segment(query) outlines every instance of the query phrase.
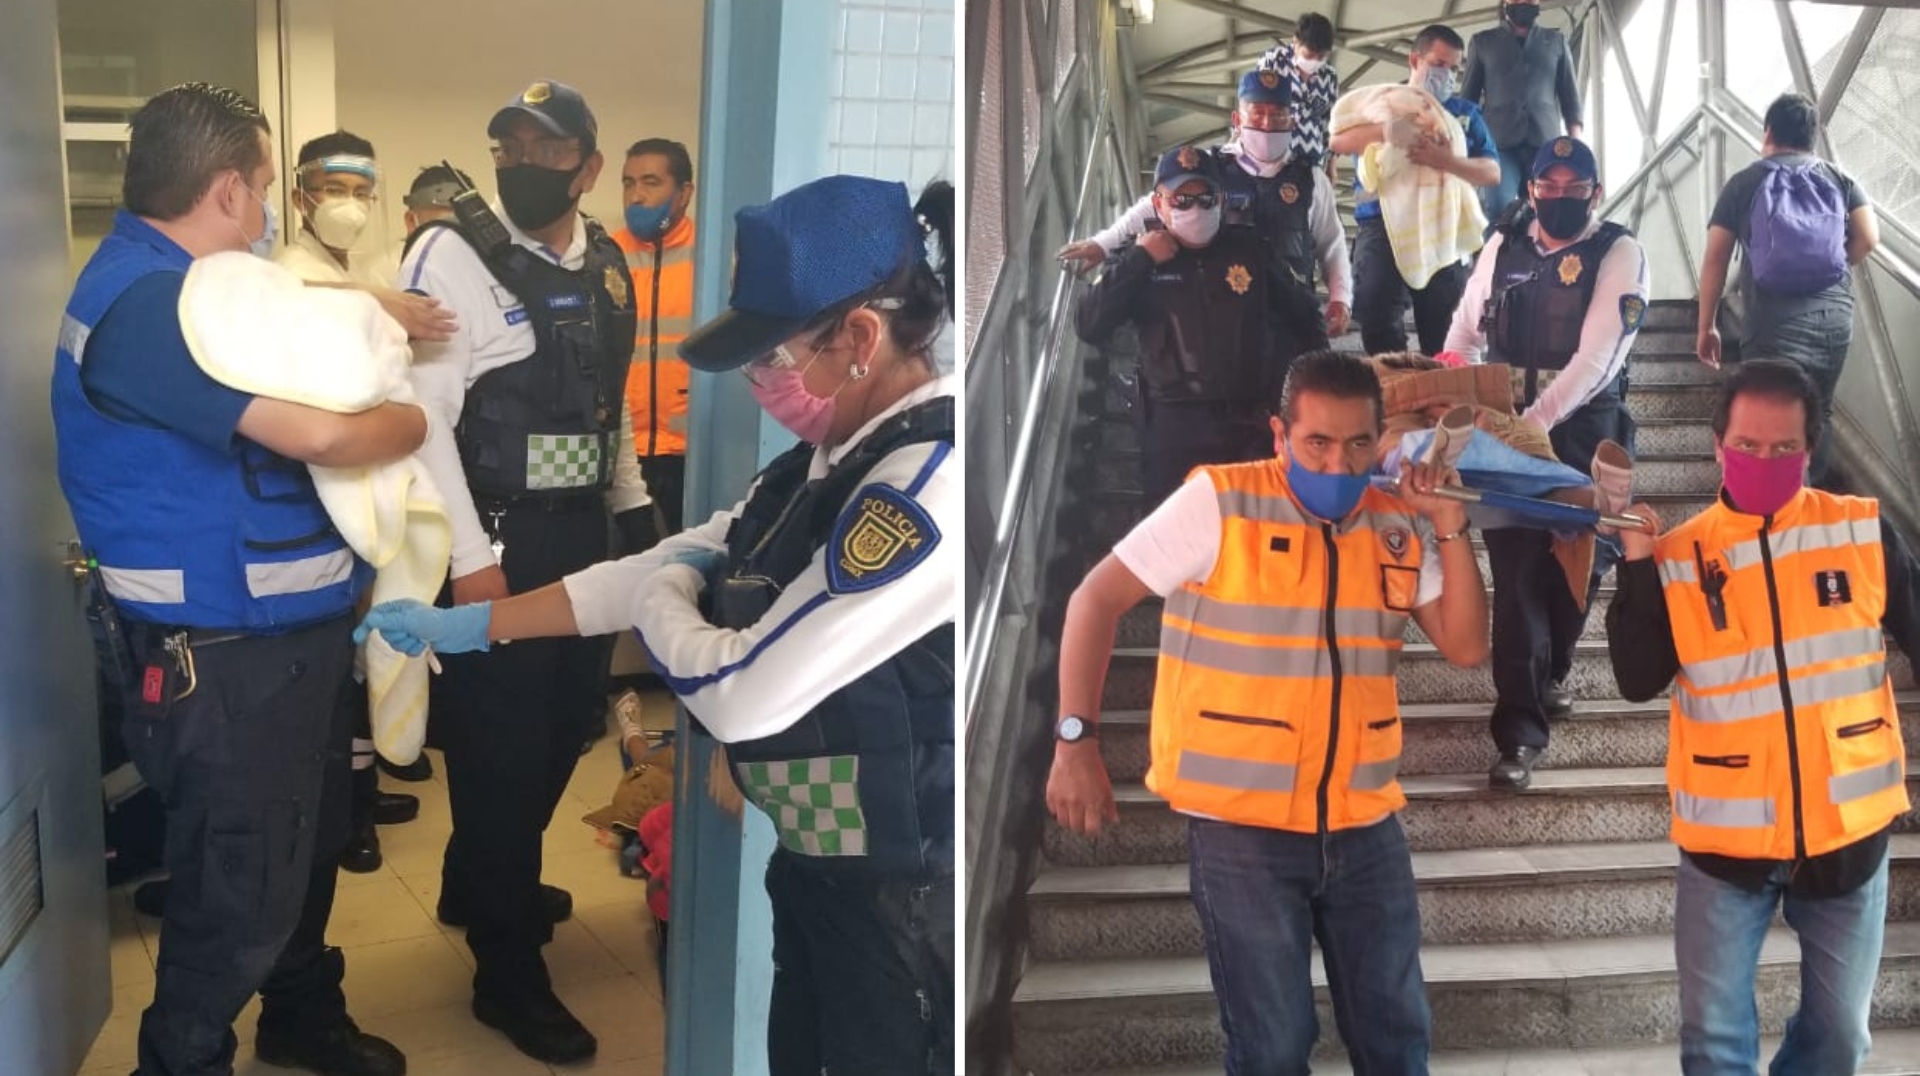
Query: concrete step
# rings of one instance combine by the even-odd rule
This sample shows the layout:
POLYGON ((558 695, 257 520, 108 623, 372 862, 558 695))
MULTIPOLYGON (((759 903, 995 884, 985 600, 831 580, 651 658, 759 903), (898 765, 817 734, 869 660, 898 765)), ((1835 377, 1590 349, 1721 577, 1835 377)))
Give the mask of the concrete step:
MULTIPOLYGON (((1668 841, 1580 844, 1413 853, 1412 860, 1419 895, 1423 945, 1458 945, 1658 933, 1671 931, 1678 850, 1668 841)), ((1205 956, 1202 934, 1190 894, 1186 863, 1090 868, 1052 868, 1042 873, 1028 893, 1028 908, 1033 960, 1042 961, 1205 956)), ((1888 919, 1896 922, 1920 919, 1920 834, 1901 834, 1892 839, 1888 919)))
MULTIPOLYGON (((1420 955, 1432 1013, 1433 1046, 1437 1051, 1581 1049, 1673 1041, 1679 1031, 1678 992, 1671 935, 1655 933, 1621 937, 1425 947, 1420 955)), ((1224 1045, 1205 958, 1185 958, 1041 963, 1030 968, 1015 993, 1013 1007, 1017 1065, 1039 1076, 1105 1073, 1136 1067, 1217 1064, 1224 1045)), ((1920 922, 1889 923, 1871 1013, 1876 1027, 1920 1025, 1920 922)), ((1763 1033, 1778 1033, 1798 1000, 1798 942, 1787 929, 1774 929, 1762 947, 1756 993, 1763 1033)), ((1321 1052, 1337 1050, 1336 1028, 1326 996, 1324 972, 1316 956, 1312 973, 1318 999, 1321 1052)))
MULTIPOLYGON (((1670 1076, 1679 1069, 1678 1051, 1674 1044, 1625 1047, 1604 1046, 1579 1049, 1552 1047, 1530 1050, 1507 1050, 1440 1052, 1430 1057, 1430 1076, 1670 1076)), ((1878 1028, 1873 1032, 1871 1053, 1857 1071, 1857 1076, 1915 1076, 1920 1073, 1920 1028, 1878 1028)), ((1219 1076, 1220 1064, 1206 1066, 1181 1066, 1126 1070, 1110 1076, 1219 1076)), ((1353 1076, 1353 1070, 1342 1058, 1317 1059, 1312 1070, 1318 1076, 1353 1076)), ((1781 1039, 1777 1036, 1763 1036, 1760 1056, 1763 1064, 1777 1052, 1781 1039)))
MULTIPOLYGON (((1648 842, 1665 840, 1669 832, 1670 809, 1662 767, 1536 769, 1530 787, 1523 792, 1491 791, 1484 771, 1407 777, 1401 783, 1409 802, 1401 817, 1412 850, 1429 851, 1596 842, 1648 842)), ((1042 848, 1047 862, 1060 868, 1181 863, 1187 858, 1185 819, 1139 783, 1114 784, 1114 793, 1121 820, 1092 838, 1070 833, 1048 820, 1043 829, 1042 848)), ((1920 766, 1909 764, 1909 796, 1920 803, 1920 766)), ((1920 830, 1920 817, 1910 812, 1896 825, 1903 831, 1920 830)))
MULTIPOLYGON (((1652 767, 1665 765, 1670 707, 1665 697, 1638 704, 1621 700, 1577 700, 1572 717, 1551 723, 1551 747, 1537 764, 1540 769, 1573 769, 1603 767, 1652 767)), ((1488 733, 1488 706, 1439 703, 1402 705, 1400 712, 1403 723, 1401 774, 1408 777, 1436 774, 1484 772, 1498 757, 1488 733)), ((1143 780, 1149 764, 1149 710, 1131 709, 1103 711, 1100 726, 1101 752, 1112 780, 1129 783, 1143 780)), ((1920 754, 1920 691, 1902 691, 1897 696, 1903 739, 1916 754, 1920 754)))

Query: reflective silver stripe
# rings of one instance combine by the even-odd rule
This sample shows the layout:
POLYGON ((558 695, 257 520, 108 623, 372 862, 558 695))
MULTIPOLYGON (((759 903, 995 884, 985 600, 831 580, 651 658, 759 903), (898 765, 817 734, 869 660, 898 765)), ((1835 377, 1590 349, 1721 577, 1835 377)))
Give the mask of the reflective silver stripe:
POLYGON ((1837 805, 1872 795, 1899 784, 1904 780, 1903 760, 1896 758, 1883 764, 1866 769, 1831 777, 1829 781, 1829 795, 1832 802, 1837 805))
POLYGON ((1260 762, 1251 760, 1211 755, 1182 750, 1177 769, 1177 780, 1252 791, 1290 792, 1294 786, 1296 767, 1290 764, 1260 762))
POLYGON ((175 569, 123 569, 101 565, 100 572, 107 591, 116 599, 155 604, 181 604, 185 602, 184 571, 175 569))
POLYGON ((1694 584, 1699 581, 1696 566, 1692 561, 1682 560, 1663 560, 1658 563, 1659 574, 1664 584, 1694 584))
MULTIPOLYGON (((1846 629, 1794 640, 1784 645, 1789 670, 1832 661, 1884 653, 1885 645, 1881 629, 1874 627, 1846 629)), ((1685 664, 1687 678, 1699 689, 1727 686, 1776 672, 1778 668, 1774 648, 1766 645, 1741 654, 1685 664)))
MULTIPOLYGON (((1221 631, 1249 634, 1289 637, 1323 637, 1325 628, 1325 607, 1290 607, 1229 602, 1183 590, 1167 597, 1165 606, 1167 614, 1221 631)), ((1364 609, 1347 608, 1335 610, 1335 630, 1340 636, 1352 638, 1398 638, 1406 618, 1402 615, 1364 609)))
POLYGON ((77 364, 83 361, 83 353, 91 331, 89 326, 84 324, 70 314, 63 314, 57 342, 58 348, 68 353, 77 364))
MULTIPOLYGON (((1275 645, 1252 645, 1203 637, 1172 625, 1162 625, 1161 651, 1173 659, 1225 672, 1254 676, 1288 678, 1311 678, 1331 675, 1332 667, 1324 646, 1298 647, 1275 645)), ((1343 676, 1393 676, 1401 653, 1398 648, 1342 648, 1340 653, 1343 676)))
POLYGON ((246 571, 249 593, 256 598, 312 592, 349 579, 356 559, 350 550, 342 549, 328 554, 285 562, 247 564, 246 571))
MULTIPOLYGON (((1688 685, 1676 686, 1675 699, 1685 718, 1706 723, 1724 723, 1751 719, 1779 712, 1783 707, 1777 684, 1719 696, 1700 696, 1688 685)), ((1796 705, 1813 705, 1877 690, 1886 682, 1885 660, 1864 666, 1828 672, 1791 681, 1789 686, 1796 705)))
POLYGON ((1308 525, 1308 521, 1291 499, 1284 496, 1266 496, 1235 489, 1218 492, 1218 505, 1223 516, 1249 519, 1257 521, 1301 525, 1308 525))
MULTIPOLYGON (((1830 548, 1849 546, 1878 545, 1880 540, 1879 526, 1875 519, 1841 520, 1830 524, 1809 524, 1792 527, 1768 535, 1769 548, 1773 559, 1830 548)), ((1761 563, 1759 538, 1745 540, 1729 547, 1724 554, 1729 572, 1738 571, 1761 563)))
MULTIPOLYGON (((663 341, 669 336, 678 336, 683 337, 691 331, 695 319, 689 316, 664 317, 659 318, 660 334, 663 341)), ((637 344, 643 345, 651 339, 652 319, 650 315, 643 314, 639 318, 635 339, 637 344)), ((636 356, 638 360, 646 356, 636 356)))
MULTIPOLYGON (((637 250, 624 251, 626 263, 631 269, 651 271, 654 265, 654 254, 651 247, 643 247, 637 250)), ((690 245, 666 249, 661 259, 661 269, 670 269, 691 262, 693 249, 690 245)))
POLYGON ((1387 787, 1396 779, 1401 757, 1397 755, 1392 757, 1355 765, 1349 786, 1356 791, 1376 791, 1387 787))
POLYGON ((1682 790, 1675 790, 1673 800, 1675 815, 1682 820, 1697 825, 1725 828, 1751 828, 1771 825, 1775 820, 1774 802, 1767 798, 1720 798, 1696 795, 1682 790))

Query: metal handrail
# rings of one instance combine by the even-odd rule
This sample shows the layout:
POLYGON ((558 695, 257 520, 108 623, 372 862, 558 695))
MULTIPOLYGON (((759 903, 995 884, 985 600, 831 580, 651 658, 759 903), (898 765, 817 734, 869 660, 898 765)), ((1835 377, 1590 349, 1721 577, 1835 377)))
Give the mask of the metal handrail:
MULTIPOLYGON (((1066 302, 1077 277, 1062 268, 1049 309, 1048 333, 1036 374, 1030 384, 996 522, 993 545, 983 576, 980 598, 970 613, 965 654, 964 718, 970 727, 978 702, 988 663, 988 650, 1010 570, 1015 535, 1024 516, 1028 472, 1032 464, 1039 421, 1051 393, 1057 391, 1059 361, 1063 343, 1066 302)), ((1102 159, 1102 142, 1113 135, 1107 95, 1104 89, 1096 104, 1095 120, 1068 234, 1078 231, 1098 164, 1102 159)))

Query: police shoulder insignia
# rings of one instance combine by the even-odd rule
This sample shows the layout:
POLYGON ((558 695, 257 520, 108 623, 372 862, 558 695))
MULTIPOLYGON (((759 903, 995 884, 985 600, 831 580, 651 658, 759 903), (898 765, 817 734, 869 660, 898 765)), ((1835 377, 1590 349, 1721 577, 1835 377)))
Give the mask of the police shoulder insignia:
POLYGON ((626 271, 621 267, 609 266, 604 270, 603 279, 604 285, 616 309, 624 310, 628 307, 630 298, 629 278, 626 271))
POLYGON ((1227 284, 1236 294, 1243 295, 1247 293, 1253 280, 1247 268, 1239 264, 1234 264, 1227 271, 1225 278, 1227 284))
POLYGON ((1646 310, 1646 303, 1643 297, 1635 294, 1622 295, 1620 303, 1621 317, 1624 331, 1630 333, 1638 331, 1643 323, 1646 310))
POLYGON ((1199 154, 1191 145, 1181 147, 1177 157, 1179 166, 1190 171, 1199 168, 1199 154))
POLYGON ((1403 561, 1409 549, 1409 533, 1405 528, 1397 527, 1389 527, 1380 532, 1382 541, 1387 551, 1395 561, 1403 561))
POLYGON ((1562 258, 1558 264, 1558 277, 1561 284, 1565 286, 1571 286, 1579 280, 1583 269, 1583 264, 1578 254, 1570 253, 1562 258))
POLYGON ((1261 85, 1269 90, 1277 87, 1279 83, 1279 76, 1277 72, 1270 69, 1260 71, 1258 78, 1261 85))
POLYGON ((539 104, 548 100, 551 96, 551 87, 549 83, 542 81, 533 83, 523 94, 522 101, 527 104, 539 104))
POLYGON ((833 594, 853 594, 875 589, 899 578, 925 559, 941 539, 940 532, 926 511, 904 492, 882 483, 863 487, 839 517, 827 550, 828 591, 833 594))
POLYGON ((1278 193, 1283 203, 1290 205, 1294 204, 1299 199, 1299 190, 1295 184, 1288 182, 1281 185, 1278 193))
POLYGON ((1570 157, 1572 153, 1572 143, 1569 138, 1561 137, 1554 142, 1552 151, 1555 157, 1564 159, 1570 157))

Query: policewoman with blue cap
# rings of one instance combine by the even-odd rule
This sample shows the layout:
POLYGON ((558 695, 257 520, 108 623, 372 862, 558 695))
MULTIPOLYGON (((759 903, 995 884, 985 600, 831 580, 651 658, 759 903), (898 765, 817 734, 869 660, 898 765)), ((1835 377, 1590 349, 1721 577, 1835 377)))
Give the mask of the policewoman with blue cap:
POLYGON ((774 1075, 953 1073, 953 591, 961 570, 963 502, 953 446, 956 379, 937 372, 932 349, 952 310, 953 188, 938 182, 912 205, 903 184, 835 175, 738 213, 732 307, 682 342, 681 357, 704 372, 742 370, 762 408, 804 442, 769 464, 741 503, 639 555, 583 570, 529 594, 446 610, 399 602, 376 607, 363 625, 408 652, 482 650, 500 640, 637 630, 669 686, 727 750, 744 795, 772 818, 780 841, 766 876, 774 914, 775 966, 768 1050, 774 1075), (927 232, 939 238, 939 269, 927 262, 927 232))

